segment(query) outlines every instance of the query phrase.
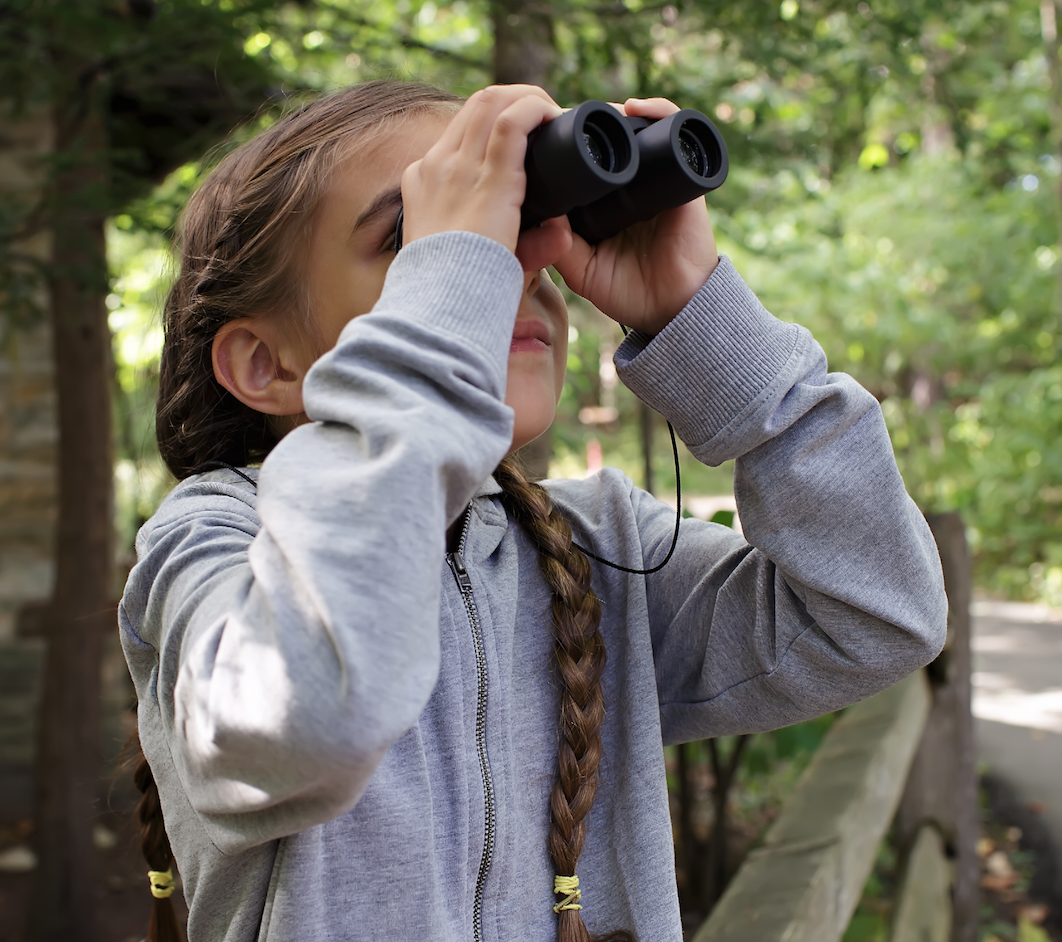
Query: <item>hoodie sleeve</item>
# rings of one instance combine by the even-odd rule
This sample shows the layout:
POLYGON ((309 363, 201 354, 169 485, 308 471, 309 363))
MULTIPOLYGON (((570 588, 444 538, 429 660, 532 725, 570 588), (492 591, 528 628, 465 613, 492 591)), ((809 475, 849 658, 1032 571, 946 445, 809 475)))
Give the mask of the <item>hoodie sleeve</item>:
MULTIPOLYGON (((828 372, 822 349, 804 328, 778 320, 766 311, 724 257, 705 286, 680 315, 654 339, 633 333, 616 353, 620 376, 631 389, 670 420, 694 456, 710 466, 735 458, 735 494, 745 538, 698 521, 684 520, 679 552, 659 573, 646 577, 654 657, 665 740, 670 742, 775 728, 833 710, 873 694, 933 659, 945 642, 947 605, 938 554, 927 523, 904 489, 878 402, 848 375, 828 372)), ((634 497, 647 565, 662 556, 671 538, 675 512, 640 491, 634 497)))
POLYGON ((337 816, 355 804, 387 749, 415 722, 433 690, 439 667, 438 623, 445 533, 511 445, 512 412, 504 403, 509 346, 524 276, 514 255, 493 241, 468 233, 446 233, 415 241, 396 257, 374 310, 348 323, 335 348, 315 363, 304 383, 304 403, 311 422, 286 435, 259 469, 257 492, 223 470, 180 484, 138 536, 138 558, 119 611, 123 642, 138 689, 142 737, 151 762, 171 762, 192 807, 221 851, 230 853, 337 816))

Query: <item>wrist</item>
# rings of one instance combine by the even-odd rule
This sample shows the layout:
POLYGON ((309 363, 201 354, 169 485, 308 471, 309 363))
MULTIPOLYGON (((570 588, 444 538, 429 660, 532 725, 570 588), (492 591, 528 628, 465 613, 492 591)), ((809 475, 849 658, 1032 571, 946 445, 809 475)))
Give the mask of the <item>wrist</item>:
POLYGON ((650 336, 656 336, 678 317, 703 290, 718 267, 721 258, 714 253, 709 263, 690 269, 685 279, 677 278, 668 288, 667 296, 660 299, 657 310, 664 312, 646 318, 636 329, 630 324, 625 325, 650 336))

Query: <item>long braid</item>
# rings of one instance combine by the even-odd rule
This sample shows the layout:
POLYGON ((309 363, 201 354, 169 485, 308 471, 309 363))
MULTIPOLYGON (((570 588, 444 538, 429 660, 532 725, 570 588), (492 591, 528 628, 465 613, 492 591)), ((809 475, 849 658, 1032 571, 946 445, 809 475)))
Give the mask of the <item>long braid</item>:
MULTIPOLYGON (((550 797, 551 826, 547 845, 557 876, 575 877, 586 834, 586 818, 596 797, 598 769, 602 754, 601 729, 605 712, 601 681, 607 655, 600 631, 601 606, 591 586, 591 568, 587 557, 573 545, 570 525, 554 507, 546 489, 528 481, 513 459, 507 458, 499 466, 494 475, 503 490, 502 502, 531 539, 539 553, 540 568, 553 596, 551 606, 556 667, 562 682, 557 780, 550 797)), ((579 908, 559 908, 557 942, 592 942, 579 908)), ((635 942, 631 933, 620 930, 598 938, 595 942, 635 942)))
MULTIPOLYGON (((171 870, 173 865, 173 855, 165 827, 158 789, 146 757, 141 752, 134 774, 134 782, 142 794, 137 810, 138 817, 142 827, 141 850, 151 871, 162 873, 171 870)), ((173 903, 169 896, 162 898, 155 896, 145 942, 182 942, 182 937, 173 903)))

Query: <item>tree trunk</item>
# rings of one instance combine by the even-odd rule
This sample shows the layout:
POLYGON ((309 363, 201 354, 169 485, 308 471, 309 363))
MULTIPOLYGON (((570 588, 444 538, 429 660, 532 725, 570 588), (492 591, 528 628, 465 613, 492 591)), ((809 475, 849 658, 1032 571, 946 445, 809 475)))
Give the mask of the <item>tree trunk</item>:
POLYGON ((703 896, 706 912, 710 910, 721 897, 729 881, 730 862, 728 858, 729 798, 743 750, 751 737, 746 733, 735 737, 732 749, 725 757, 717 739, 708 739, 707 743, 713 775, 711 794, 714 813, 712 829, 708 845, 708 855, 703 896))
MULTIPOLYGON (((1051 135, 1055 159, 1062 161, 1062 71, 1059 60, 1060 46, 1058 31, 1060 0, 1041 0, 1041 24, 1050 81, 1049 112, 1051 123, 1051 135)), ((1056 184, 1056 205, 1059 230, 1059 247, 1062 251, 1062 176, 1056 184)), ((1062 261, 1056 265, 1058 284, 1057 310, 1056 315, 1062 321, 1062 261)))
POLYGON ((979 861, 976 848, 979 831, 975 735, 971 710, 971 629, 970 610, 972 571, 963 523, 957 512, 926 514, 940 553, 949 606, 948 635, 944 651, 927 669, 934 698, 919 747, 914 758, 895 821, 895 833, 905 851, 912 846, 922 825, 930 822, 941 831, 954 864, 952 942, 977 942, 979 921, 979 861))
POLYGON ((692 778, 693 772, 690 761, 692 743, 683 743, 676 746, 677 767, 676 774, 678 782, 677 796, 678 802, 678 823, 676 841, 680 850, 683 873, 682 902, 685 909, 698 911, 702 916, 707 910, 702 905, 704 880, 703 864, 706 854, 703 842, 698 839, 693 828, 693 811, 696 798, 692 778))
MULTIPOLYGON (((490 9, 494 32, 494 82, 501 84, 522 83, 538 85, 547 89, 554 56, 554 40, 550 5, 526 0, 492 0, 490 9)), ((521 449, 519 455, 521 462, 532 480, 540 480, 547 477, 552 448, 552 431, 547 429, 545 433, 521 449)))
POLYGON ((109 334, 105 301, 107 286, 104 231, 107 156, 105 130, 97 97, 97 81, 82 63, 60 53, 54 62, 62 80, 54 105, 57 159, 52 190, 54 246, 50 285, 59 424, 59 515, 56 545, 56 585, 45 623, 47 648, 39 729, 36 810, 36 838, 39 860, 30 927, 33 942, 89 942, 96 938, 94 913, 95 869, 92 828, 99 785, 99 719, 102 628, 114 628, 112 572, 112 478, 109 334))
POLYGON ((538 85, 548 89, 555 48, 550 5, 529 0, 492 0, 491 11, 495 39, 494 52, 494 82, 499 83, 522 83, 538 85))

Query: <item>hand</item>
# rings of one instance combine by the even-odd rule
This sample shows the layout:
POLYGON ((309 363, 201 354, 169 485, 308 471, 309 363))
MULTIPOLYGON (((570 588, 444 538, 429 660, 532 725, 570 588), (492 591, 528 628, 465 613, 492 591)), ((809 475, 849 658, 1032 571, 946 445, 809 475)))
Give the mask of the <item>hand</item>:
MULTIPOLYGON (((626 326, 650 334, 657 334, 683 308, 703 285, 718 263, 718 254, 704 198, 699 198, 689 203, 660 213, 653 219, 633 226, 596 246, 591 246, 577 234, 572 234, 572 248, 553 264, 571 289, 588 300, 606 314, 626 326)), ((660 119, 680 109, 667 99, 629 99, 622 108, 627 115, 660 119)), ((545 221, 542 227, 571 232, 567 217, 545 221)))
MULTIPOLYGON (((526 84, 488 87, 472 95, 425 156, 409 165, 402 177, 405 242, 438 232, 458 230, 480 233, 516 252, 520 222, 520 211, 526 187, 524 164, 528 135, 535 127, 563 113, 560 107, 540 88, 526 84)), ((557 231, 538 238, 563 246, 561 251, 567 248, 567 237, 557 231)))

